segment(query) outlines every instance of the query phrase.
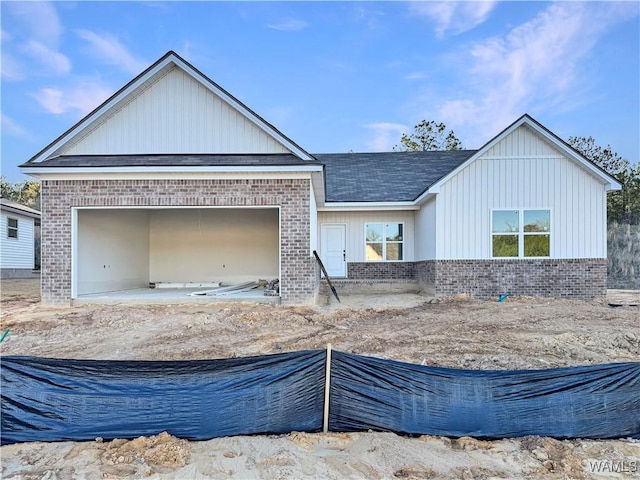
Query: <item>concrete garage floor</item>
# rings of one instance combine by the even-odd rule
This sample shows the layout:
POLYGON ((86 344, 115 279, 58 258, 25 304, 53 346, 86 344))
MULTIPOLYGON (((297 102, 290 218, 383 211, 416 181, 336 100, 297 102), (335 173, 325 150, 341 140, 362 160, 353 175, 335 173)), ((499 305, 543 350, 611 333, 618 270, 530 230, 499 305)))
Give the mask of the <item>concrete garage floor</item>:
POLYGON ((117 304, 121 303, 136 304, 167 304, 192 303, 237 302, 244 302, 266 304, 280 304, 280 297, 264 296, 263 287, 243 292, 231 293, 224 295, 212 295, 192 296, 188 294, 209 289, 202 288, 143 288, 93 294, 86 294, 80 295, 72 303, 73 305, 96 304, 117 304))

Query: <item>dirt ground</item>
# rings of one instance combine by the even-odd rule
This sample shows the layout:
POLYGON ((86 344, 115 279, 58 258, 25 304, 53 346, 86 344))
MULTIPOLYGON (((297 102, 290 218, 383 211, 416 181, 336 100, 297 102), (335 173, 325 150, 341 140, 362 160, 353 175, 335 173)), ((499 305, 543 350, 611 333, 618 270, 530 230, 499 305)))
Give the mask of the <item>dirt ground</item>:
MULTIPOLYGON (((3 355, 31 355, 63 358, 106 359, 203 359, 255 355, 324 347, 331 342, 333 349, 414 363, 472 369, 505 369, 542 368, 640 360, 640 305, 640 291, 616 291, 603 300, 587 301, 534 298, 509 298, 503 303, 462 298, 433 299, 416 295, 342 295, 343 303, 324 297, 316 305, 303 307, 233 303, 54 307, 40 305, 38 281, 2 280, 1 332, 10 331, 0 346, 3 355)), ((612 441, 556 440, 539 436, 488 442, 469 438, 455 439, 427 436, 411 438, 388 433, 351 433, 311 434, 295 432, 280 436, 225 437, 202 442, 188 442, 159 431, 157 436, 126 440, 19 444, 0 447, 3 478, 37 479, 90 478, 239 478, 324 478, 328 479, 437 478, 640 478, 640 442, 629 439, 612 441)))

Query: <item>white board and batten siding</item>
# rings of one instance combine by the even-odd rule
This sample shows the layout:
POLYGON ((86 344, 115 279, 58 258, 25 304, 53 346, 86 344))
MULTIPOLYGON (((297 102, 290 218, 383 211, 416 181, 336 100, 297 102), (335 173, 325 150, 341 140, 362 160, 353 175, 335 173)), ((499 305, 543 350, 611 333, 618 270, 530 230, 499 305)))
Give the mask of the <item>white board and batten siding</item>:
POLYGON ((13 213, 8 213, 2 211, 1 216, 0 227, 1 243, 0 247, 1 253, 1 268, 6 269, 34 269, 34 219, 32 218, 13 213), (18 238, 8 238, 8 218, 18 219, 18 238))
POLYGON ((147 88, 139 90, 135 96, 102 121, 97 122, 86 135, 64 146, 59 155, 105 154, 162 154, 215 153, 290 153, 285 147, 206 87, 180 68, 172 68, 147 88))
POLYGON ((602 182, 577 163, 569 159, 526 127, 520 127, 484 153, 481 157, 472 162, 441 186, 437 198, 435 215, 436 223, 436 259, 491 259, 491 209, 549 209, 551 213, 551 258, 606 258, 606 191, 602 182))
MULTIPOLYGON (((414 261, 415 211, 363 211, 349 212, 330 211, 318 213, 318 225, 329 224, 346 224, 346 262, 365 262, 365 224, 372 223, 404 223, 404 261, 414 261)), ((319 239, 317 244, 322 245, 319 239)))

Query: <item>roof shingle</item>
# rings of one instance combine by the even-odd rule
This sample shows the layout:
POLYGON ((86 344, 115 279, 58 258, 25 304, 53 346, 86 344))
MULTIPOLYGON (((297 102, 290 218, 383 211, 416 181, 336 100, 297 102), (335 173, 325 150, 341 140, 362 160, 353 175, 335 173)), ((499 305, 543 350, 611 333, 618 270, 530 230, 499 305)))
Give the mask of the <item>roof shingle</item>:
POLYGON ((314 154, 315 158, 325 165, 326 179, 326 202, 390 202, 413 201, 438 180, 453 170, 471 156, 477 150, 453 150, 443 151, 326 154, 314 154))

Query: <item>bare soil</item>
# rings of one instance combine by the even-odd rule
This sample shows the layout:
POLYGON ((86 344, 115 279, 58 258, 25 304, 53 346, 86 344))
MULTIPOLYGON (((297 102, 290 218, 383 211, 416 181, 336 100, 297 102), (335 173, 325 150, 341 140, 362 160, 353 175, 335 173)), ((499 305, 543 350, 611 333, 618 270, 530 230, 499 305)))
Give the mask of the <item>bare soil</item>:
MULTIPOLYGON (((315 306, 297 307, 235 303, 55 307, 40 305, 38 280, 2 280, 1 332, 11 329, 0 347, 3 355, 31 355, 63 358, 106 359, 203 359, 255 355, 325 347, 330 342, 334 349, 414 363, 473 369, 532 369, 640 360, 640 310, 639 291, 612 292, 606 300, 586 301, 518 297, 503 302, 474 300, 464 296, 440 299, 412 295, 343 295, 341 304, 325 296, 315 306)), ((438 437, 407 438, 389 433, 311 434, 294 432, 284 436, 231 437, 191 443, 160 432, 158 436, 129 440, 20 444, 1 447, 3 478, 332 478, 640 478, 640 443, 629 439, 609 441, 564 440, 533 437, 488 442, 469 438, 453 439, 438 437)))

